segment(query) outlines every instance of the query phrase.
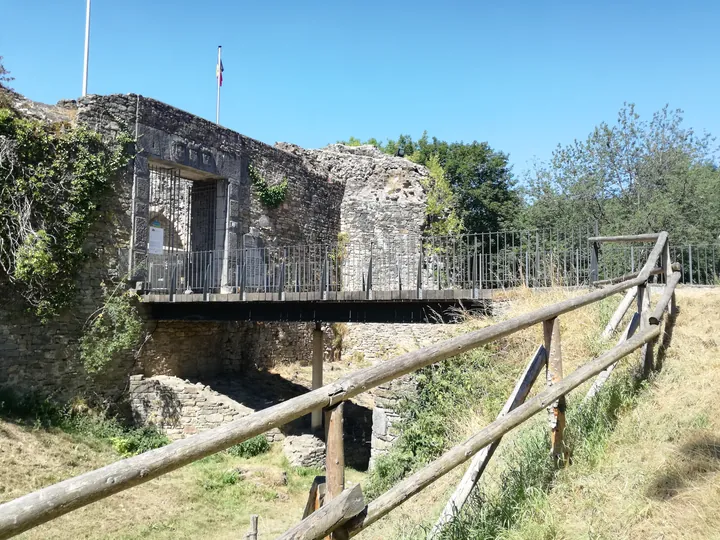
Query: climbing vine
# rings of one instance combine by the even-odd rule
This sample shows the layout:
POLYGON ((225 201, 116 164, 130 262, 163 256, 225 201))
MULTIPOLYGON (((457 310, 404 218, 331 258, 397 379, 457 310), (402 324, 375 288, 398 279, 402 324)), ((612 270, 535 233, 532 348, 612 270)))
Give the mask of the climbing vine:
POLYGON ((271 208, 275 208, 282 204, 286 197, 288 188, 288 182, 287 177, 283 178, 282 182, 274 186, 269 186, 267 182, 253 165, 249 164, 248 168, 249 176, 261 202, 265 205, 271 208))
POLYGON ((131 290, 121 290, 122 284, 110 292, 103 283, 104 301, 102 307, 95 312, 86 322, 80 342, 80 358, 87 372, 92 373, 100 372, 112 361, 122 354, 130 354, 140 342, 144 334, 142 321, 137 309, 137 294, 131 290))
POLYGON ((101 216, 101 204, 111 192, 113 179, 118 170, 127 164, 129 136, 121 135, 114 144, 106 144, 98 134, 83 127, 74 127, 67 123, 48 124, 23 117, 11 109, 0 107, 0 288, 8 287, 23 298, 30 310, 43 320, 47 320, 69 304, 74 295, 75 276, 87 255, 83 250, 91 228, 101 216))

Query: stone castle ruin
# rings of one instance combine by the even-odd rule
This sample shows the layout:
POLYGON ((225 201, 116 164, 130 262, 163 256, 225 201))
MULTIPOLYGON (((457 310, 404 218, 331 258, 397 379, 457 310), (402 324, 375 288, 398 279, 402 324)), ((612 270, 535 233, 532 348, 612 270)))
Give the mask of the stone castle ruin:
MULTIPOLYGON (((69 119, 111 138, 125 131, 136 138, 135 156, 118 178, 112 208, 113 220, 96 224, 86 248, 92 256, 78 278, 78 295, 73 310, 43 326, 14 306, 0 306, 0 386, 66 399, 85 394, 130 404, 137 421, 156 423, 175 437, 212 427, 272 403, 273 393, 290 395, 307 390, 275 376, 264 376, 270 401, 247 393, 237 381, 260 381, 265 370, 284 363, 310 363, 314 323, 276 323, 185 321, 148 322, 149 339, 136 354, 118 359, 100 375, 89 375, 77 361, 77 343, 86 320, 102 301, 101 282, 129 275, 132 283, 155 289, 169 288, 170 279, 178 292, 196 292, 210 281, 229 291, 237 280, 233 251, 250 246, 277 247, 337 243, 342 237, 360 246, 383 246, 399 237, 416 238, 423 233, 426 201, 422 183, 429 171, 408 160, 385 155, 373 147, 333 145, 315 151, 280 142, 273 147, 160 102, 134 94, 87 97, 51 108, 19 99, 18 109, 50 120, 69 119), (287 181, 287 195, 278 207, 267 207, 255 193, 249 173, 250 166, 271 186, 287 181)), ((347 351, 332 351, 333 329, 324 323, 326 360, 339 359, 346 353, 370 362, 380 361, 402 347, 413 348, 429 342, 447 331, 427 331, 426 325, 415 325, 404 344, 396 326, 348 324, 342 341, 347 351)), ((381 452, 394 438, 391 427, 396 397, 391 388, 383 388, 372 414, 374 448, 381 452)), ((370 438, 369 414, 351 426, 366 443, 370 438)), ((363 280, 361 272, 350 267, 342 274, 346 284, 363 280)), ((252 286, 251 273, 243 278, 252 286)))

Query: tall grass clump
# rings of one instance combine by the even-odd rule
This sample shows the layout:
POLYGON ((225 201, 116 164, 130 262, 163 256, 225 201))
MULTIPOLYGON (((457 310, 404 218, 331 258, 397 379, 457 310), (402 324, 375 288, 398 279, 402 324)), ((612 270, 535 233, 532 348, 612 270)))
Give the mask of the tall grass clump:
POLYGON ((233 456, 247 458, 256 456, 264 453, 270 450, 270 444, 267 438, 264 434, 261 434, 233 446, 227 449, 227 453, 233 456))
POLYGON ((490 347, 483 347, 442 362, 422 368, 415 376, 416 392, 402 401, 400 409, 400 435, 388 453, 380 456, 370 474, 365 491, 368 497, 374 498, 412 472, 440 455, 456 443, 462 430, 458 429, 462 421, 481 410, 498 410, 503 402, 515 376, 513 364, 498 360, 490 347))
MULTIPOLYGON (((443 531, 441 539, 494 539, 501 536, 510 529, 516 528, 528 517, 543 507, 547 496, 559 474, 550 456, 549 429, 541 420, 524 429, 501 454, 503 466, 496 482, 477 487, 471 500, 464 509, 443 531)), ((613 376, 593 398, 582 404, 580 399, 572 401, 567 413, 567 424, 564 439, 572 465, 595 466, 603 456, 607 441, 622 413, 635 405, 639 390, 645 386, 636 379, 631 369, 618 369, 613 376)))

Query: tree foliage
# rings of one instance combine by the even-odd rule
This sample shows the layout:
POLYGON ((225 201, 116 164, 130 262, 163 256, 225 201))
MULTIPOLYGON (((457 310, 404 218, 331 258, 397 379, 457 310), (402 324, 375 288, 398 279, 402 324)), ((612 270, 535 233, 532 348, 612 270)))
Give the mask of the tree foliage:
POLYGON ((521 225, 528 227, 578 227, 597 221, 603 233, 633 234, 667 229, 678 242, 698 242, 714 240, 720 233, 720 173, 713 161, 712 139, 708 134, 699 136, 683 125, 682 111, 665 108, 655 113, 650 121, 642 120, 632 104, 625 104, 620 110, 616 125, 600 123, 586 139, 556 149, 550 162, 538 166, 529 176, 525 190, 528 204, 519 221, 521 225))
POLYGON ((10 77, 10 72, 4 67, 3 62, 3 58, 4 57, 0 56, 0 88, 8 88, 7 83, 15 79, 11 75, 10 77))
POLYGON ((126 143, 131 141, 124 135, 113 145, 105 144, 99 135, 83 127, 74 127, 67 124, 48 124, 21 117, 10 109, 0 109, 0 286, 10 285, 13 292, 18 293, 39 317, 46 318, 55 314, 69 303, 74 294, 74 281, 77 271, 87 256, 84 249, 89 230, 99 220, 101 203, 111 192, 112 181, 117 171, 127 163, 126 143))
POLYGON ((428 228, 435 234, 452 234, 462 231, 471 233, 495 231, 506 227, 514 221, 520 208, 520 200, 506 154, 494 150, 485 142, 464 143, 460 142, 449 143, 433 137, 432 141, 425 132, 416 142, 410 135, 401 135, 396 139, 381 143, 373 137, 363 143, 354 136, 342 143, 350 145, 371 144, 390 155, 401 155, 430 169, 431 178, 425 187, 428 194, 428 228))

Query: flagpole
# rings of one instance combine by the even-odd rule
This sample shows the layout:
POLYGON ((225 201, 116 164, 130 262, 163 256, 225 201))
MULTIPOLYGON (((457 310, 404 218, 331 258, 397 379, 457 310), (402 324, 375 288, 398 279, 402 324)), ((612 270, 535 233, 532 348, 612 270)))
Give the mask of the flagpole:
POLYGON ((86 17, 85 37, 84 60, 83 80, 82 87, 82 96, 87 96, 88 69, 89 59, 89 46, 90 24, 91 0, 87 0, 86 17))
POLYGON ((216 124, 220 125, 219 124, 220 102, 220 77, 222 76, 221 69, 221 46, 218 46, 218 56, 216 70, 217 93, 216 110, 216 124))

